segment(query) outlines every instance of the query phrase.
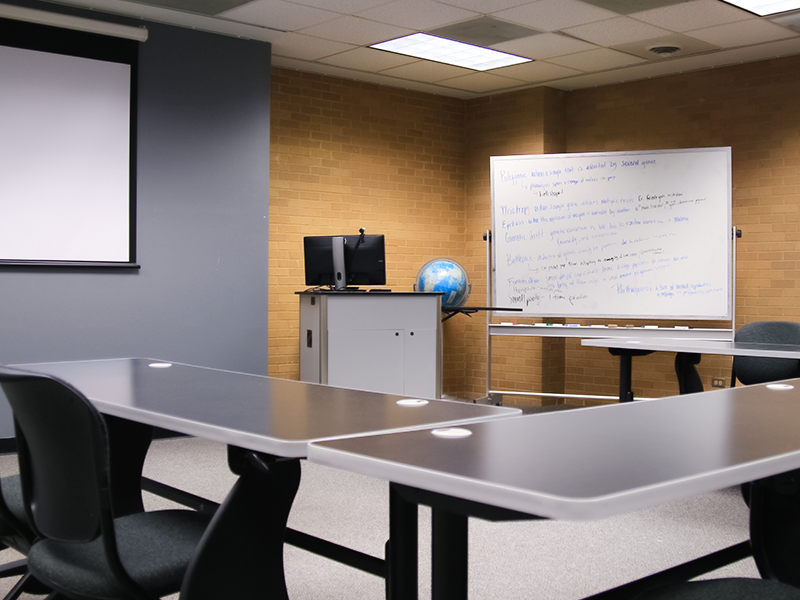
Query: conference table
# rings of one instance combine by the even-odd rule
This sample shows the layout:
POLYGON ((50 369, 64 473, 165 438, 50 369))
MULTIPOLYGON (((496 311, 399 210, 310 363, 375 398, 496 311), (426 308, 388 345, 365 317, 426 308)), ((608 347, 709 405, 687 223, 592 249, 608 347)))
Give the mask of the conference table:
MULTIPOLYGON (((432 599, 463 600, 467 598, 467 536, 469 515, 492 520, 535 518, 593 520, 659 505, 676 499, 776 476, 800 468, 800 379, 780 383, 721 389, 697 394, 532 415, 446 428, 370 436, 311 443, 308 456, 309 461, 390 481, 393 492, 402 499, 412 522, 417 505, 432 506, 432 599)), ((797 540, 789 532, 785 541, 761 535, 758 531, 797 531, 784 526, 788 513, 797 523, 798 478, 790 475, 782 486, 794 501, 788 509, 775 511, 769 485, 752 485, 751 524, 756 523, 753 540, 757 563, 794 577, 799 558, 797 540), (767 537, 766 550, 759 540, 767 537)), ((728 549, 727 563, 749 555, 749 541, 728 549)), ((397 566, 397 572, 406 578, 416 579, 416 562, 397 566)), ((607 597, 633 598, 636 588, 627 588, 607 597)), ((415 588, 409 590, 404 600, 417 598, 415 588)))
POLYGON ((628 401, 633 399, 631 384, 632 374, 631 355, 660 351, 673 352, 680 354, 706 354, 768 358, 800 359, 800 346, 792 345, 696 339, 659 337, 646 337, 630 337, 582 339, 580 344, 584 346, 607 348, 620 356, 620 401, 628 401))
MULTIPOLYGON (((23 364, 14 367, 57 377, 79 390, 105 415, 217 441, 228 445, 229 466, 239 477, 215 515, 180 593, 189 600, 268 597, 288 598, 283 571, 283 546, 289 512, 300 482, 300 459, 306 457, 311 442, 428 428, 462 426, 484 420, 518 415, 517 409, 454 401, 420 399, 347 389, 144 358, 113 359, 23 364)), ((402 552, 389 540, 386 550, 398 558, 402 552)), ((143 446, 131 439, 132 453, 143 446)), ((130 464, 142 464, 135 457, 130 464)))

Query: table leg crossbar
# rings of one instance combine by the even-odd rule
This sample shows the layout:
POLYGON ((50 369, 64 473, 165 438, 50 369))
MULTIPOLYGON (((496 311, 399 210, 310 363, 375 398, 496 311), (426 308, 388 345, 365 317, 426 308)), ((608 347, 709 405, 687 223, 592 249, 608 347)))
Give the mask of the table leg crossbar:
MULTIPOLYGON (((313 553, 380 577, 385 577, 387 567, 385 560, 346 547, 287 527, 285 538, 285 542, 300 549, 313 553)), ((220 505, 210 500, 148 478, 142 477, 142 484, 143 490, 177 503, 202 513, 213 514, 217 511, 220 505)))

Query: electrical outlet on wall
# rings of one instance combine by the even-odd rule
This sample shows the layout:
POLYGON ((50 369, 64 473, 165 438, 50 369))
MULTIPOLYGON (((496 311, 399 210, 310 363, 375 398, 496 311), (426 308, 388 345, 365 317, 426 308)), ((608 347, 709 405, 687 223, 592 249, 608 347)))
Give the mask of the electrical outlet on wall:
POLYGON ((712 384, 711 382, 712 387, 718 388, 722 388, 726 387, 725 378, 712 378, 712 384))

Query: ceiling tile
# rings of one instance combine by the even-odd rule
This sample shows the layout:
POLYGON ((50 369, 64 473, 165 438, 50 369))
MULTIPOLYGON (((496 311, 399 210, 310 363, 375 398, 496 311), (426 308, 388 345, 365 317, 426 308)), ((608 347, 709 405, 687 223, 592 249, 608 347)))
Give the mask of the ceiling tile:
POLYGON ((387 3, 388 0, 291 0, 295 3, 324 9, 345 14, 351 14, 387 3))
POLYGON ((690 36, 721 47, 727 48, 767 42, 798 36, 796 32, 762 19, 755 18, 743 21, 685 32, 690 36))
POLYGON ((791 28, 792 30, 800 32, 800 11, 778 15, 770 17, 769 20, 784 27, 791 28))
POLYGON ((442 3, 470 10, 484 14, 492 14, 498 11, 529 3, 531 0, 493 0, 489 1, 485 0, 441 0, 442 3))
POLYGON ((437 84, 457 89, 479 93, 485 93, 517 87, 525 86, 525 82, 511 79, 484 72, 482 73, 474 73, 444 80, 436 81, 437 84))
POLYGON ((357 13, 357 15, 374 21, 421 31, 430 29, 479 16, 477 13, 437 2, 433 0, 396 0, 389 3, 357 13))
POLYGON ((256 0, 237 8, 224 12, 220 16, 237 21, 251 23, 286 31, 292 31, 325 22, 340 17, 339 14, 328 11, 296 4, 282 0, 256 0))
POLYGON ((486 16, 482 16, 465 21, 426 31, 430 34, 466 43, 485 47, 512 40, 540 33, 535 30, 498 19, 486 16))
POLYGON ((300 32, 308 35, 358 45, 367 45, 407 35, 415 30, 379 23, 358 17, 346 16, 304 29, 300 32))
POLYGON ((272 44, 272 54, 275 56, 283 56, 307 60, 317 60, 321 58, 353 49, 353 45, 313 37, 291 32, 287 32, 279 36, 272 44))
POLYGON ((433 82, 462 75, 474 73, 474 71, 468 69, 425 60, 421 60, 414 63, 382 71, 382 75, 388 75, 405 79, 429 82, 433 82))
POLYGON ((533 61, 527 63, 506 67, 492 71, 492 73, 509 77, 531 83, 538 83, 563 78, 582 73, 581 71, 550 63, 541 61, 533 61))
POLYGON ((548 62, 586 72, 597 71, 617 68, 638 63, 647 62, 642 58, 605 48, 598 49, 549 59, 548 62))
POLYGON ((628 15, 632 13, 659 7, 680 4, 686 2, 686 0, 582 0, 587 3, 623 15, 628 15))
POLYGON ((633 13, 628 16, 672 31, 681 32, 755 18, 752 14, 717 0, 694 0, 682 4, 633 13))
POLYGON ((249 0, 147 0, 147 4, 157 6, 191 12, 206 15, 215 15, 249 2, 249 0))
POLYGON ((673 59, 682 56, 719 50, 718 46, 691 37, 676 33, 672 33, 667 36, 613 46, 613 49, 639 56, 648 60, 658 60, 673 59), (655 47, 670 47, 679 48, 675 52, 660 54, 650 50, 655 47))
POLYGON ((522 6, 494 13, 494 16, 544 31, 555 31, 569 27, 593 22, 618 16, 616 13, 592 6, 578 0, 540 0, 522 6))
POLYGON ((320 60, 320 62, 363 71, 378 72, 391 68, 414 62, 419 62, 417 58, 370 48, 361 47, 351 50, 330 56, 320 60))
POLYGON ((668 30, 659 28, 628 17, 619 17, 594 23, 579 26, 566 29, 565 33, 601 46, 609 46, 639 41, 663 36, 669 34, 668 30))
POLYGON ((534 59, 541 59, 584 51, 596 48, 594 44, 558 33, 544 33, 494 45, 491 48, 501 51, 534 59))

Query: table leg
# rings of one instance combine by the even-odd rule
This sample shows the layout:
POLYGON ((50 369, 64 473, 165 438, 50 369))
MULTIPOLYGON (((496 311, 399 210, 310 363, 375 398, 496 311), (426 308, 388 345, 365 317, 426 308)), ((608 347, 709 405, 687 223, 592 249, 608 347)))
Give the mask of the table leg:
POLYGON ((750 534, 754 559, 763 578, 776 580, 794 586, 800 586, 800 547, 797 542, 800 537, 800 469, 755 482, 750 487, 750 534))
POLYGON ((115 518, 144 511, 141 483, 143 466, 153 435, 153 427, 118 417, 103 415, 108 433, 110 469, 113 474, 111 481, 112 510, 115 518))
POLYGON ((635 356, 644 356, 652 353, 652 351, 644 350, 636 350, 609 348, 609 352, 613 355, 619 357, 620 365, 620 383, 619 402, 629 402, 634 400, 634 395, 632 389, 632 358, 635 356))
POLYGON ((620 368, 620 383, 619 402, 628 402, 633 401, 632 380, 632 355, 625 353, 619 354, 620 368))
POLYGON ((394 484, 390 484, 390 538, 386 544, 386 561, 387 565, 386 582, 386 594, 387 600, 417 600, 418 596, 418 507, 415 503, 405 500, 398 491, 394 484))
POLYGON ((215 515, 186 573, 180 595, 182 600, 218 600, 222 598, 288 600, 284 574, 283 553, 285 531, 289 513, 300 482, 300 459, 282 459, 232 448, 228 451, 231 467, 240 477, 215 515))
POLYGON ((432 600, 466 600, 468 596, 468 517, 461 515, 455 514, 443 509, 434 507, 432 511, 432 600))

